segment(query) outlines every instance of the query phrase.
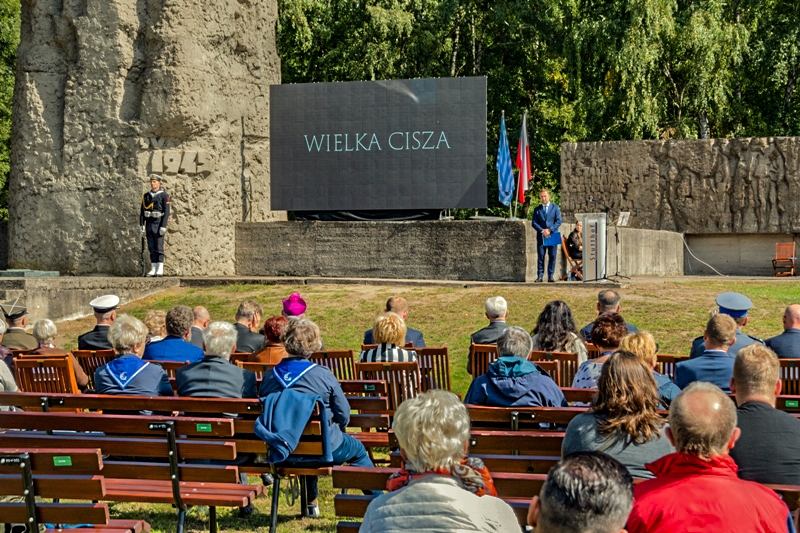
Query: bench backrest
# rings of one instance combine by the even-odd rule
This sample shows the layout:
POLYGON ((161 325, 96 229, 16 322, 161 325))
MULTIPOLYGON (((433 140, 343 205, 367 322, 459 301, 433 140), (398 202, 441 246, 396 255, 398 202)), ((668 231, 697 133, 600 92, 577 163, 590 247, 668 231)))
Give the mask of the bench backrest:
POLYGON ((587 350, 587 355, 588 359, 592 359, 600 357, 603 351, 591 342, 585 342, 587 350))
POLYGON ((490 364, 498 359, 497 345, 492 344, 471 344, 469 350, 469 356, 471 363, 470 374, 475 378, 486 373, 490 364))
POLYGON ((570 403, 580 402, 586 404, 590 403, 597 392, 597 389, 586 389, 580 388, 562 387, 561 390, 564 395, 566 400, 570 403))
POLYGON ((169 361, 149 360, 146 362, 158 365, 163 369, 169 378, 175 378, 177 370, 182 367, 189 364, 189 361, 177 362, 179 361, 169 361))
POLYGON ((780 359, 780 377, 782 384, 782 395, 800 395, 800 359, 780 359))
POLYGON ((578 368, 578 353, 561 352, 531 351, 529 356, 529 360, 534 362, 543 361, 559 361, 559 372, 557 384, 561 387, 570 387, 578 368))
POLYGON ((76 381, 72 361, 68 355, 52 357, 39 357, 25 356, 15 358, 14 365, 17 383, 20 390, 27 392, 56 393, 80 393, 76 381))
POLYGON ((249 370, 255 373, 257 381, 261 381, 266 373, 272 370, 277 364, 262 363, 258 362, 251 362, 237 361, 236 365, 246 370, 249 370))
POLYGON ((415 397, 420 393, 421 387, 419 366, 417 362, 394 362, 390 363, 355 363, 355 370, 359 380, 379 380, 387 383, 390 410, 394 411, 404 400, 415 397))
POLYGON ((246 362, 252 354, 248 352, 235 352, 230 354, 230 359, 229 359, 232 364, 235 364, 239 362, 246 362))
POLYGON ((94 390, 94 374, 97 369, 107 364, 116 358, 116 353, 112 350, 73 350, 72 354, 85 372, 89 379, 89 388, 94 390))
POLYGON ((672 380, 674 380, 674 376, 677 363, 688 359, 690 356, 677 354, 657 354, 656 371, 668 377, 672 380))
POLYGON ((495 428, 499 427, 513 431, 518 431, 522 429, 539 429, 538 425, 544 423, 566 425, 576 416, 587 411, 587 407, 525 407, 519 408, 513 407, 494 407, 466 405, 472 424, 472 428, 495 428))
POLYGON ((352 350, 330 350, 328 351, 321 351, 315 352, 310 356, 309 360, 318 365, 328 367, 339 381, 355 379, 354 358, 352 350))
POLYGON ((434 389, 451 390, 451 383, 448 347, 427 347, 425 348, 411 348, 416 352, 421 374, 421 382, 422 390, 425 391, 434 389))

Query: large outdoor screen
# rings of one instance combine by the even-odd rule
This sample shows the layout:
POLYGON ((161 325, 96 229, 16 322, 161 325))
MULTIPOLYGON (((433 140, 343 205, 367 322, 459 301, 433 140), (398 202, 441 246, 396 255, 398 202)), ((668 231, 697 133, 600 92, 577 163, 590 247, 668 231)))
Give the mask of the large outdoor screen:
POLYGON ((486 135, 486 77, 453 78, 279 85, 270 86, 271 208, 275 210, 310 211, 466 208, 484 208, 487 202, 486 135))

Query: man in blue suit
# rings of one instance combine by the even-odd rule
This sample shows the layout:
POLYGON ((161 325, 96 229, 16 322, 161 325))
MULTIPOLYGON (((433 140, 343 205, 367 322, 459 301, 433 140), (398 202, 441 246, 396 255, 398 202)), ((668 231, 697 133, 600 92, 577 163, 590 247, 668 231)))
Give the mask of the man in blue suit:
POLYGON ((783 321, 784 333, 766 340, 766 345, 776 353, 779 358, 800 358, 800 305, 794 304, 787 307, 783 316, 783 321))
MULTIPOLYGON (((405 298, 397 296, 393 296, 386 301, 385 312, 392 312, 398 315, 405 321, 408 315, 408 304, 405 298)), ((420 331, 407 327, 405 339, 405 344, 413 343, 414 348, 422 348, 426 347, 423 335, 420 331)), ((363 344, 376 344, 372 328, 364 332, 363 344)))
POLYGON ((143 360, 170 361, 196 363, 202 361, 204 357, 204 351, 185 340, 191 336, 191 327, 194 320, 194 315, 192 309, 186 306, 175 306, 167 313, 165 323, 167 335, 163 340, 153 342, 147 345, 144 351, 143 360))
POLYGON ((550 237, 553 233, 557 232, 562 223, 562 219, 560 209, 557 205, 550 203, 550 192, 546 189, 542 189, 539 193, 541 204, 534 209, 532 224, 537 233, 538 276, 536 282, 543 282, 545 253, 549 253, 548 268, 548 282, 555 282, 554 278, 558 245, 544 246, 543 240, 550 237))
POLYGON ((726 393, 730 393, 730 381, 732 377, 735 358, 729 355, 728 350, 736 341, 737 323, 728 315, 720 313, 711 318, 708 322, 703 336, 705 343, 705 350, 701 356, 678 363, 675 372, 675 384, 682 389, 696 381, 708 382, 716 385, 726 393))

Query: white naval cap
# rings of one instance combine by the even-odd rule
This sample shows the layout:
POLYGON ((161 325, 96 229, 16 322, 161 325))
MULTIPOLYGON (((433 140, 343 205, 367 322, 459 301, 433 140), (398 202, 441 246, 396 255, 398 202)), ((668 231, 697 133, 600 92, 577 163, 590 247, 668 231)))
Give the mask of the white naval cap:
POLYGON ((111 311, 117 308, 120 302, 120 298, 115 295, 103 295, 89 302, 89 305, 93 308, 96 313, 103 314, 111 311))

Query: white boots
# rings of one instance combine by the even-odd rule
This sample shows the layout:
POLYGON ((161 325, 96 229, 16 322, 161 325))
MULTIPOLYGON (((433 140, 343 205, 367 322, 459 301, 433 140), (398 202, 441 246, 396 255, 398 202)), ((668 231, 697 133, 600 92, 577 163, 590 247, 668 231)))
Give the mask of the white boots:
POLYGON ((155 277, 153 276, 159 277, 163 276, 163 263, 152 263, 150 271, 145 275, 148 277, 155 277))

